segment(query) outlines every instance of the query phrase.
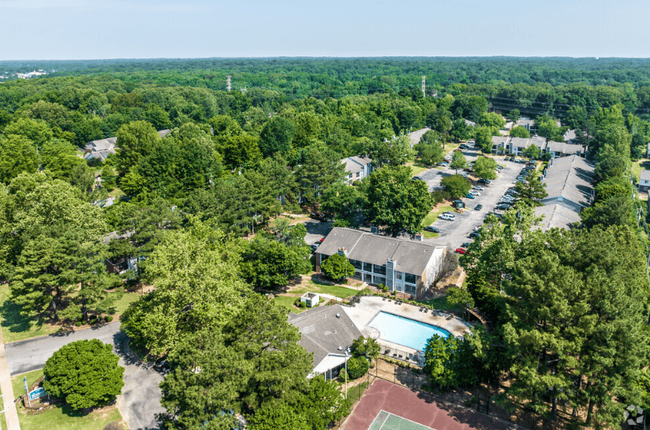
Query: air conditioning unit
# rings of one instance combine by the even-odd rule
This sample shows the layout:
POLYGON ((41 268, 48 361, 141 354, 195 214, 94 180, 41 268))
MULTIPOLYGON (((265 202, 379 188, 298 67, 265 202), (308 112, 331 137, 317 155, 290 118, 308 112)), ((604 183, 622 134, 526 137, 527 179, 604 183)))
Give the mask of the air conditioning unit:
POLYGON ((380 233, 379 232, 379 231, 378 227, 374 226, 370 227, 370 229, 371 233, 376 234, 380 233))

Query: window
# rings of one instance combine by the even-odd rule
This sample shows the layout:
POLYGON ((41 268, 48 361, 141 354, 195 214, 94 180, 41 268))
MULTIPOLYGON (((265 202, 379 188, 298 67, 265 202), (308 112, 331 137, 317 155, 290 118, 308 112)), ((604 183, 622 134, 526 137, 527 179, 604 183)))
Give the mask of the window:
POLYGON ((368 263, 363 263, 363 270, 365 270, 367 272, 371 272, 372 270, 372 264, 368 263))
POLYGON ((353 276, 353 278, 358 280, 362 280, 362 276, 361 272, 358 271, 357 270, 353 276))
POLYGON ((362 269, 362 263, 360 261, 354 260, 350 260, 350 263, 357 269, 362 269))
POLYGON ((401 272, 395 272, 396 278, 398 280, 402 280, 403 278, 403 273, 401 272))
POLYGON ((373 265, 374 269, 374 273, 385 275, 386 273, 386 268, 383 264, 382 266, 377 265, 373 265))
POLYGON ((378 285, 381 284, 386 284, 386 278, 384 277, 378 276, 374 276, 374 284, 378 285))
POLYGON ((406 273, 405 276, 405 282, 407 283, 416 284, 417 280, 417 278, 416 276, 412 274, 406 273))
POLYGON ((405 292, 408 294, 412 295, 416 295, 416 288, 414 286, 410 286, 406 285, 405 288, 405 292))

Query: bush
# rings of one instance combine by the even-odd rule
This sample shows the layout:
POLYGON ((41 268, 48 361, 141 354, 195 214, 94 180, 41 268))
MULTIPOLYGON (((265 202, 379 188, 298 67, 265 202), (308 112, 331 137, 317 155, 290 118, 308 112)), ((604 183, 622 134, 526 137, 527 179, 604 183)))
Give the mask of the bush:
POLYGON ((302 300, 299 305, 300 308, 306 308, 306 302, 302 302, 302 300))
POLYGON ((79 327, 82 324, 81 321, 76 321, 75 324, 75 326, 79 327))
POLYGON ((114 400, 115 396, 121 393, 123 385, 123 378, 124 368, 118 365, 119 357, 112 352, 112 345, 105 344, 97 339, 76 341, 62 347, 48 359, 43 370, 46 379, 42 385, 51 396, 62 398, 75 410, 84 409, 106 405, 114 400))
POLYGON ((356 379, 364 375, 368 372, 369 367, 369 363, 366 358, 361 356, 362 357, 354 357, 349 359, 347 363, 348 378, 352 379, 356 379))
POLYGON ((108 322, 112 322, 113 320, 113 316, 110 316, 110 315, 106 317, 106 321, 108 322))

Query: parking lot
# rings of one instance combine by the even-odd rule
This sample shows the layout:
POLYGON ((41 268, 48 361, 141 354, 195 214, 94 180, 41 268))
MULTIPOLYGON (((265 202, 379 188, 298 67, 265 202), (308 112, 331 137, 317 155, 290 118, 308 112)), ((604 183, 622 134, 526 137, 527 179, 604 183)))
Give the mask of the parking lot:
MULTIPOLYGON (((502 213, 502 211, 494 209, 509 187, 514 187, 513 182, 523 169, 524 164, 503 160, 503 158, 496 158, 497 162, 505 167, 489 185, 482 185, 484 189, 476 199, 463 198, 467 209, 463 214, 456 213, 456 219, 452 221, 437 219, 432 225, 440 230, 440 237, 432 239, 425 239, 425 241, 447 246, 453 251, 463 243, 472 241, 468 237, 475 227, 482 224, 486 215, 491 212, 502 213), (480 211, 476 211, 475 207, 480 204, 484 207, 480 211)), ((440 181, 444 176, 452 175, 456 172, 452 169, 430 169, 418 175, 426 181, 431 190, 440 187, 440 181)), ((468 161, 476 159, 477 151, 463 151, 468 161)), ((479 185, 475 180, 473 185, 479 185)))

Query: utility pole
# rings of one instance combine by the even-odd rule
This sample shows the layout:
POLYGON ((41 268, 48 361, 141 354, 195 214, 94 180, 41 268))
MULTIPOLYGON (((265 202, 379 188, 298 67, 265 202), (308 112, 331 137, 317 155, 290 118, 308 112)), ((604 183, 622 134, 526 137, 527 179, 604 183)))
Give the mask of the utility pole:
POLYGON ((424 76, 422 76, 422 89, 423 97, 426 97, 426 93, 425 90, 426 86, 425 81, 426 77, 424 76))
POLYGON ((231 85, 231 76, 227 76, 227 91, 229 91, 230 92, 232 88, 231 85))

